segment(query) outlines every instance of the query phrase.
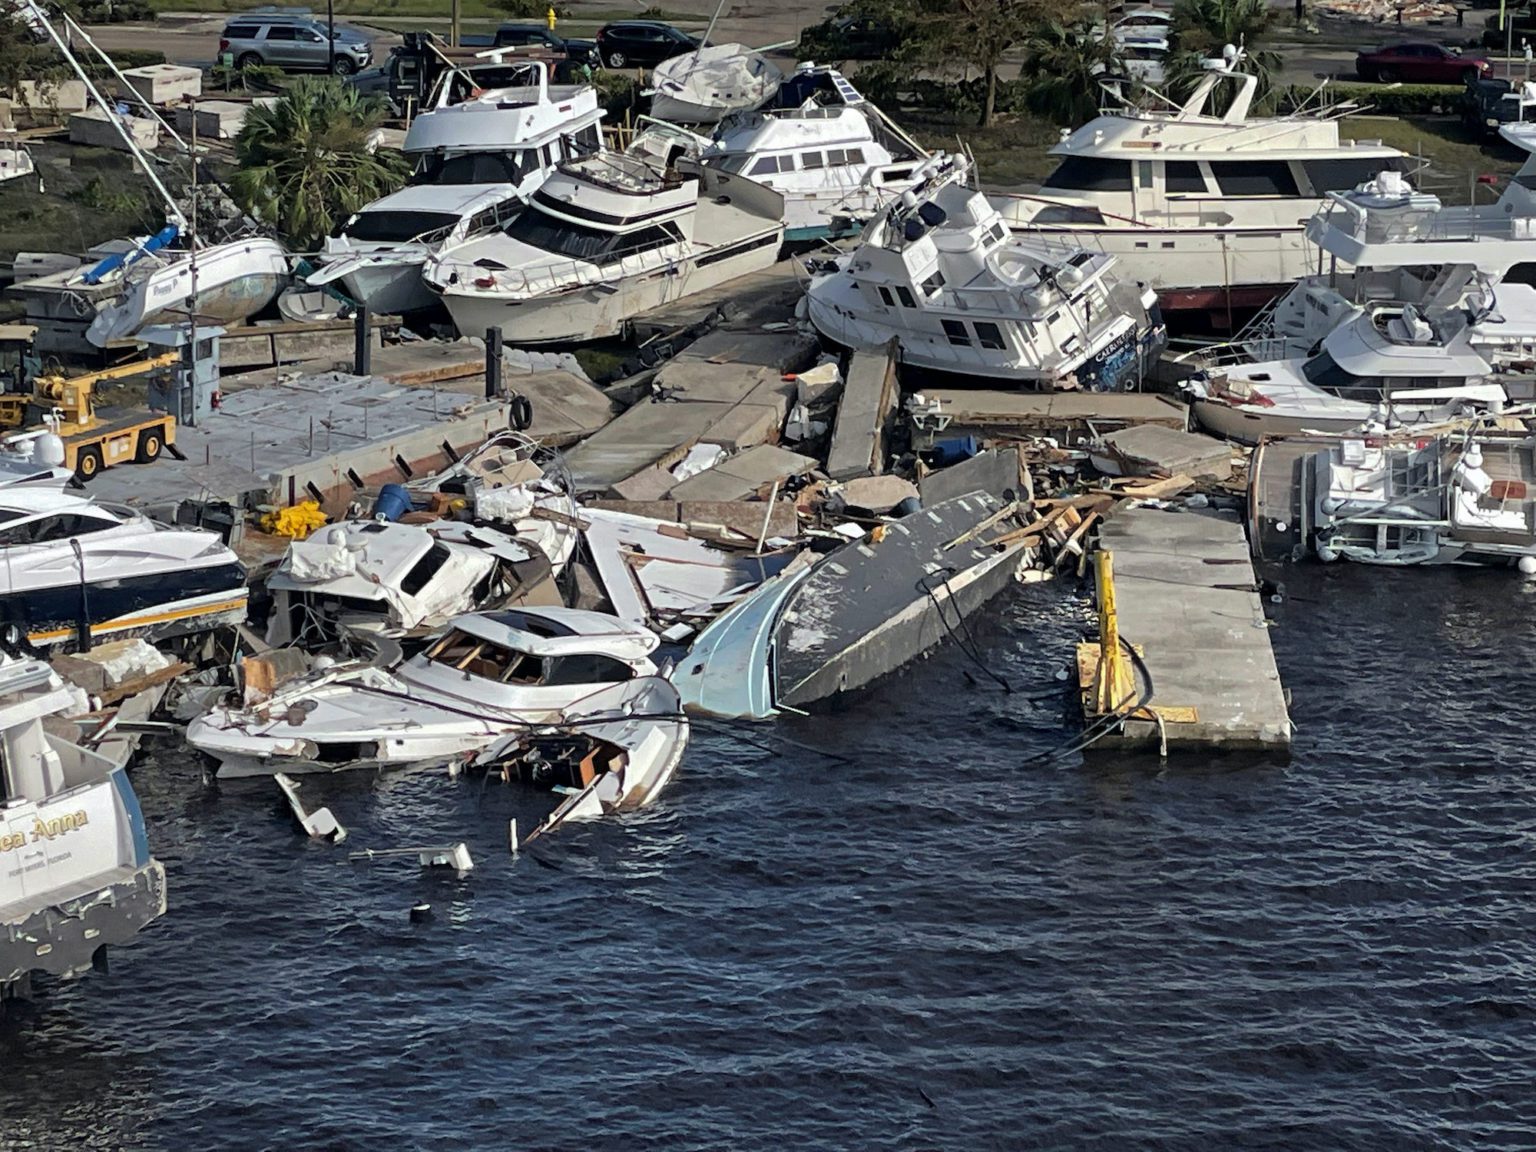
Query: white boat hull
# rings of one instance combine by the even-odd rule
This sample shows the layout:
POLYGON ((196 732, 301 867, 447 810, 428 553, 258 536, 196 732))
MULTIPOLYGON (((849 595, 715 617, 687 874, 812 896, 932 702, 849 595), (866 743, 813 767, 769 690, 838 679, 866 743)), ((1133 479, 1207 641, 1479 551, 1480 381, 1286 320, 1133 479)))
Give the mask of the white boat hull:
POLYGON ((778 259, 778 233, 768 233, 769 242, 755 245, 742 241, 740 253, 700 266, 692 259, 680 263, 674 271, 661 269, 597 286, 576 286, 521 300, 502 295, 448 289, 442 297, 460 334, 479 337, 492 328, 500 328, 505 342, 517 346, 582 342, 622 334, 630 320, 663 305, 704 292, 731 280, 769 267, 778 259))
POLYGON ((346 295, 375 314, 397 315, 432 308, 438 300, 426 287, 420 275, 428 253, 423 251, 418 253, 395 253, 387 255, 343 257, 328 264, 324 281, 338 283, 346 295))
POLYGON ((158 324, 185 324, 190 301, 200 322, 215 324, 239 324, 271 304, 291 280, 290 256, 276 240, 258 239, 233 242, 198 251, 195 261, 187 254, 151 268, 140 262, 129 266, 123 295, 116 302, 100 308, 86 335, 98 348, 116 340, 129 338, 145 327, 158 324))

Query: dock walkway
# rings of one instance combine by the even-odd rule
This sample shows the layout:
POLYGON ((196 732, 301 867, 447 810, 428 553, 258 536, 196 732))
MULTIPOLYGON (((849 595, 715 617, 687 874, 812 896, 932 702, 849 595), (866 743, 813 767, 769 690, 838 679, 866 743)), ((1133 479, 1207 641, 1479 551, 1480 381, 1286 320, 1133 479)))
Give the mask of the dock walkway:
MULTIPOLYGON (((1153 707, 1195 709, 1194 721, 1166 723, 1168 745, 1287 750, 1291 741, 1291 724, 1242 525, 1235 516, 1211 511, 1174 512, 1145 507, 1130 509, 1105 521, 1100 530, 1100 545, 1113 553, 1114 587, 1121 638, 1141 650, 1154 685, 1153 707)), ((1119 743, 1156 744, 1159 736, 1155 721, 1129 721, 1119 743)))

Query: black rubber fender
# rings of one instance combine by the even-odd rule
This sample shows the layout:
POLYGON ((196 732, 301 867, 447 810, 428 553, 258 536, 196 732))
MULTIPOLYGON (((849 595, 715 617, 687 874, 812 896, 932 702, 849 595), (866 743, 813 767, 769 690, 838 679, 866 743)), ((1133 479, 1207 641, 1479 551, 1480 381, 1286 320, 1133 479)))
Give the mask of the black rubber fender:
POLYGON ((525 432, 531 427, 533 420, 533 410, 531 402, 524 394, 514 394, 509 401, 509 420, 513 429, 520 432, 525 432))

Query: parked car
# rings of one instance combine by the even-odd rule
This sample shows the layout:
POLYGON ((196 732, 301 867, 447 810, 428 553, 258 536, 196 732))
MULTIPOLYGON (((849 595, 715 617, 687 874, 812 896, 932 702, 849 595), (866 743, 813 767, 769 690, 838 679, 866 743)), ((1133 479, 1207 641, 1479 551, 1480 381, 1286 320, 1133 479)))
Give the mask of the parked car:
POLYGON ((798 58, 832 61, 881 59, 891 54, 903 41, 903 30, 887 20, 863 16, 836 16, 803 31, 797 52, 798 58))
POLYGON ((230 56, 236 66, 271 65, 290 70, 332 70, 338 75, 348 76, 367 67, 372 59, 371 42, 356 29, 340 25, 335 28, 334 57, 326 23, 313 17, 270 13, 253 13, 232 18, 223 30, 218 51, 220 57, 230 56))
POLYGON ((596 43, 591 40, 562 38, 544 25, 528 23, 511 23, 502 25, 496 30, 492 44, 493 48, 535 46, 562 53, 571 59, 590 64, 598 64, 596 43))
POLYGON ((596 36, 596 46, 602 63, 609 68, 653 67, 665 60, 699 48, 699 41, 671 26, 660 22, 635 20, 612 22, 601 27, 596 36))
POLYGON ((1481 57, 1463 55, 1457 50, 1433 43, 1404 43, 1357 55, 1356 72, 1365 81, 1453 84, 1461 84, 1489 71, 1489 62, 1481 57))

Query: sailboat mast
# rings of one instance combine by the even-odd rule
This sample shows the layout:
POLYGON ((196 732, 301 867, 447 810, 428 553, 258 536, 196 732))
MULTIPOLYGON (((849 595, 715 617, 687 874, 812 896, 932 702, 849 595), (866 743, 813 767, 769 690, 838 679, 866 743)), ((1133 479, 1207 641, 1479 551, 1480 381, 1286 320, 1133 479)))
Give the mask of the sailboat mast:
POLYGON ((106 112, 108 119, 155 189, 167 205, 168 218, 179 227, 183 222, 183 217, 173 197, 153 169, 117 115, 114 107, 105 100, 36 0, 22 0, 41 23, 96 103, 106 112))

